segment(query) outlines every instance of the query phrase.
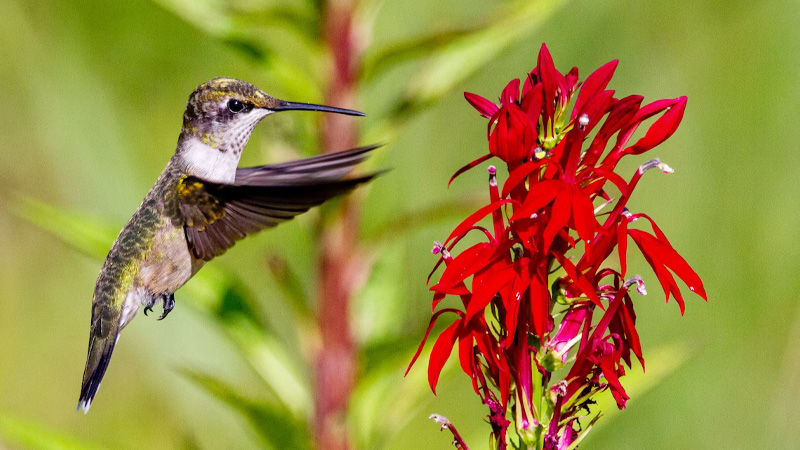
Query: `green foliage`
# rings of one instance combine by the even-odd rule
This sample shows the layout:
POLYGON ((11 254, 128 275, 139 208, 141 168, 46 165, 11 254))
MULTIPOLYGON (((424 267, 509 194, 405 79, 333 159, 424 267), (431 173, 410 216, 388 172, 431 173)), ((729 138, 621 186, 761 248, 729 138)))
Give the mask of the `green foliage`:
POLYGON ((185 371, 184 375, 206 391, 244 416, 250 424, 264 444, 273 449, 280 449, 289 448, 302 450, 310 448, 310 436, 306 421, 297 418, 282 405, 271 401, 260 401, 241 395, 239 389, 211 376, 191 371, 185 371))
POLYGON ((2 446, 2 442, 5 441, 19 448, 23 448, 31 450, 98 450, 103 447, 91 445, 74 438, 64 435, 64 434, 31 421, 24 420, 4 415, 0 415, 0 449, 2 446))
MULTIPOLYGON (((720 448, 791 447, 798 437, 792 411, 800 395, 795 376, 799 351, 786 333, 796 325, 797 206, 795 132, 790 123, 800 92, 796 87, 798 5, 787 0, 752 2, 601 2, 552 0, 488 2, 366 1, 359 16, 377 43, 366 47, 360 100, 369 116, 363 119, 363 142, 386 141, 390 144, 375 166, 395 169, 369 189, 361 238, 376 269, 358 296, 364 307, 353 313, 362 354, 348 425, 359 448, 447 448, 450 440, 426 419, 431 411, 447 415, 476 449, 484 443, 489 429, 469 407, 467 383, 446 381, 435 399, 426 388, 424 366, 401 376, 429 317, 429 298, 423 282, 433 260, 427 258, 431 241, 442 237, 476 200, 443 190, 448 177, 468 155, 482 152, 476 114, 460 99, 460 91, 496 92, 509 75, 529 69, 541 41, 584 70, 619 56, 623 68, 612 88, 653 97, 688 94, 687 116, 668 160, 682 189, 664 198, 658 180, 646 183, 634 207, 650 211, 708 282, 713 299, 679 321, 654 293, 645 299, 639 321, 648 359, 647 375, 628 374, 631 403, 626 415, 604 406, 609 415, 583 444, 597 448, 720 448), (687 340, 664 349, 651 347, 684 334, 687 340), (671 214, 676 208, 696 213, 688 222, 671 214), (384 17, 391 8, 407 15, 384 17), (764 33, 744 32, 755 23, 764 33)), ((92 284, 111 242, 171 154, 187 94, 197 84, 218 75, 243 77, 288 100, 321 102, 330 58, 320 40, 322 0, 157 0, 153 2, 66 2, 6 0, 0 39, 4 131, 0 163, 0 343, 0 445, 15 448, 96 448, 79 439, 108 448, 182 448, 189 439, 198 448, 275 446, 283 433, 300 449, 307 443, 313 385, 307 361, 319 339, 314 326, 315 214, 261 236, 207 266, 179 292, 179 311, 163 322, 142 322, 128 327, 97 402, 88 417, 74 415, 92 284), (187 341, 186 335, 206 337, 200 342, 187 341)), ((259 126, 244 158, 259 164, 317 149, 316 116, 277 116, 259 126)), ((473 184, 483 196, 484 179, 473 184)))
POLYGON ((377 67, 388 65, 388 59, 402 60, 401 56, 407 56, 411 59, 421 59, 421 71, 411 79, 400 102, 393 109, 394 120, 418 113, 420 109, 433 104, 456 89, 458 85, 484 67, 510 46, 536 29, 562 4, 564 0, 542 0, 538 1, 519 1, 506 4, 493 20, 468 32, 455 31, 437 35, 417 42, 413 42, 380 56, 374 64, 377 67), (428 50, 412 50, 415 45, 428 45, 428 50))

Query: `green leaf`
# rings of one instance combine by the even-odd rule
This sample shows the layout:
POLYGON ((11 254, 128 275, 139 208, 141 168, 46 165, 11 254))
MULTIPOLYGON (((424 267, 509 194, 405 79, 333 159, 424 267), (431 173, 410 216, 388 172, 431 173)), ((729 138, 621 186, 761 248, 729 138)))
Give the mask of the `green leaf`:
POLYGON ((277 27, 293 29, 297 33, 312 41, 318 40, 320 27, 321 15, 313 7, 294 0, 289 1, 272 1, 260 7, 237 11, 237 24, 249 28, 266 28, 277 27))
POLYGON ((317 18, 309 7, 298 7, 298 2, 265 2, 260 8, 244 9, 235 9, 225 2, 214 0, 153 0, 157 3, 180 18, 231 47, 250 59, 258 63, 264 76, 269 77, 272 93, 286 94, 288 99, 322 98, 320 74, 313 69, 323 66, 320 62, 322 52, 313 33, 317 18))
POLYGON ((313 312, 309 305, 309 295, 302 280, 286 259, 278 255, 273 254, 268 257, 268 267, 273 278, 284 296, 291 304, 295 313, 305 320, 313 318, 313 312))
POLYGON ((403 96, 396 102, 386 119, 386 123, 378 123, 375 127, 379 130, 390 134, 411 117, 452 92, 465 80, 487 65, 511 45, 531 34, 534 30, 547 21, 566 0, 542 0, 536 1, 522 0, 510 3, 488 25, 456 37, 438 48, 436 52, 421 61, 419 70, 411 78, 403 96))
POLYGON ((458 40, 465 38, 483 28, 482 24, 480 27, 440 31, 427 36, 420 36, 410 40, 391 45, 366 58, 361 74, 362 82, 368 82, 396 65, 407 61, 429 56, 458 40))
MULTIPOLYGON (((12 417, 7 415, 0 415, 0 434, 7 443, 13 443, 15 448, 24 448, 30 450, 96 450, 102 448, 101 447, 82 442, 74 438, 70 437, 34 422, 12 417)), ((0 449, 4 446, 0 443, 0 449)))
POLYGON ((296 351, 290 351, 279 341, 275 338, 262 332, 243 316, 238 322, 226 322, 225 331, 239 349, 245 359, 275 396, 295 417, 301 417, 312 408, 312 400, 308 378, 304 370, 297 366, 292 356, 296 355, 296 351))
POLYGON ((571 443, 567 450, 575 450, 581 442, 589 433, 593 428, 598 420, 604 415, 602 414, 597 414, 589 423, 588 425, 584 427, 582 431, 578 434, 577 438, 571 443))
POLYGON ((381 243, 387 243, 427 226, 440 222, 445 222, 456 217, 461 217, 473 209, 477 209, 485 204, 488 198, 488 193, 477 193, 463 195, 445 200, 413 211, 403 211, 393 216, 390 222, 375 227, 363 236, 364 242, 381 243))
MULTIPOLYGON (((394 436, 415 417, 420 414, 423 407, 434 399, 430 392, 427 380, 427 373, 423 364, 419 364, 404 377, 405 369, 413 354, 413 349, 388 358, 379 366, 373 366, 369 372, 362 375, 352 395, 348 412, 348 419, 359 443, 358 448, 379 449, 388 446, 394 436)), ((457 364, 446 364, 442 376, 455 368, 457 364)), ((429 356, 430 349, 426 352, 429 356)))
POLYGON ((501 16, 487 27, 478 30, 454 42, 427 62, 419 76, 414 77, 409 87, 407 98, 411 103, 427 103, 435 100, 450 92, 458 84, 487 64, 509 46, 528 35, 542 24, 554 13, 565 0, 546 0, 534 1, 526 0, 512 3, 501 16))
POLYGON ((119 230, 106 224, 102 224, 99 220, 66 211, 56 206, 30 197, 20 195, 12 200, 12 205, 8 210, 16 216, 33 224, 57 238, 80 253, 96 259, 104 259, 119 230))
POLYGON ((240 394, 238 389, 209 375, 185 369, 182 374, 212 395, 225 403, 243 415, 249 422, 258 435, 266 444, 275 449, 311 449, 311 439, 306 422, 289 411, 281 405, 265 401, 257 401, 246 397, 240 394))

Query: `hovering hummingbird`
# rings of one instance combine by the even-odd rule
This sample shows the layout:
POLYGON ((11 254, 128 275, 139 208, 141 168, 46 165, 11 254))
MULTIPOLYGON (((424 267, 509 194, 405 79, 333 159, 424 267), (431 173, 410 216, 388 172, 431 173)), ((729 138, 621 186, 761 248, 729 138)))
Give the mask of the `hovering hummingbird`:
POLYGON ((254 128, 265 117, 277 111, 308 110, 362 116, 360 112, 326 106, 282 101, 268 95, 248 82, 230 78, 217 78, 199 86, 189 97, 176 152, 139 207, 114 242, 100 272, 93 297, 90 338, 78 409, 88 412, 108 365, 121 331, 135 316, 142 304, 145 314, 158 304, 163 306, 162 320, 175 307, 174 292, 186 283, 205 263, 222 254, 239 239, 288 220, 331 198, 345 193, 374 178, 375 174, 350 178, 344 178, 352 168, 365 159, 378 146, 370 146, 279 164, 237 169, 238 162, 254 128))

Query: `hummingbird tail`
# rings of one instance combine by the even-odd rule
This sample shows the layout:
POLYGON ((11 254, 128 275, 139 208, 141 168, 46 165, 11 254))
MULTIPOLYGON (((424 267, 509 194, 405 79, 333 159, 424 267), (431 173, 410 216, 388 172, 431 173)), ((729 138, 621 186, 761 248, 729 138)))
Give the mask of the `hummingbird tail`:
POLYGON ((87 413, 96 394, 107 368, 119 334, 117 330, 102 337, 95 335, 94 330, 90 339, 88 357, 83 379, 79 402, 77 409, 85 414, 87 413))

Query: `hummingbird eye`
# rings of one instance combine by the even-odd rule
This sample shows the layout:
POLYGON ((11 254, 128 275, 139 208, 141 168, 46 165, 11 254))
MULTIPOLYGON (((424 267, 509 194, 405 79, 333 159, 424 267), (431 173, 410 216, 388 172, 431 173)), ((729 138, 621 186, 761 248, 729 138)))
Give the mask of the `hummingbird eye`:
POLYGON ((245 106, 244 103, 239 100, 235 99, 230 99, 227 104, 228 109, 232 112, 234 113, 238 113, 244 110, 245 106))

